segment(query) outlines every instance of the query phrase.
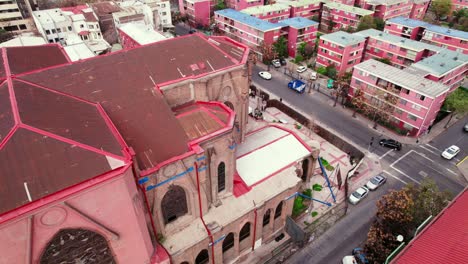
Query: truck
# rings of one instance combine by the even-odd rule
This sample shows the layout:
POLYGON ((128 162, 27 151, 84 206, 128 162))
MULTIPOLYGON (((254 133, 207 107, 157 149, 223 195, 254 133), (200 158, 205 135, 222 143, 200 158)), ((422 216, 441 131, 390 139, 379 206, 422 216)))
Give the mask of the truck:
POLYGON ((288 84, 288 88, 289 88, 299 93, 304 93, 306 86, 306 85, 303 81, 299 80, 295 79, 297 80, 290 81, 288 84))

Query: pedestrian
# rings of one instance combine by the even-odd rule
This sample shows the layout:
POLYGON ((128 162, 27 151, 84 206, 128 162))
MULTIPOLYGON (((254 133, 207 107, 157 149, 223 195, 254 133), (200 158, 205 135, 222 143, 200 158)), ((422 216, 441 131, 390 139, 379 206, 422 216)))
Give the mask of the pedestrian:
POLYGON ((282 102, 282 98, 280 98, 279 101, 282 102))
POLYGON ((416 143, 417 144, 419 144, 419 138, 417 138, 416 143))

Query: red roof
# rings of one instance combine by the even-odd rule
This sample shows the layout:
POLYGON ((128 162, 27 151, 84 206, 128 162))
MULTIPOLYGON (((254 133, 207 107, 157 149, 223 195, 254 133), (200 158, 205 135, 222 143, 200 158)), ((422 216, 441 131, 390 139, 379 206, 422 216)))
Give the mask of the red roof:
POLYGON ((82 36, 87 35, 89 35, 90 32, 88 31, 80 31, 78 34, 82 36))
POLYGON ((66 7, 59 8, 63 11, 66 11, 71 12, 75 14, 81 14, 83 9, 89 8, 89 6, 87 5, 80 5, 76 6, 66 7))
POLYGON ((465 188, 427 227, 407 245, 404 249, 392 262, 398 264, 418 264, 422 263, 427 264, 454 263, 467 263, 468 257, 468 188, 465 188))
MULTIPOLYGON (((57 44, 47 44, 49 45, 35 46, 9 47, 4 49, 6 53, 7 58, 9 67, 11 74, 15 75, 59 65, 67 64, 69 61, 67 56, 61 46, 57 44)), ((0 69, 0 75, 2 72, 0 69)))

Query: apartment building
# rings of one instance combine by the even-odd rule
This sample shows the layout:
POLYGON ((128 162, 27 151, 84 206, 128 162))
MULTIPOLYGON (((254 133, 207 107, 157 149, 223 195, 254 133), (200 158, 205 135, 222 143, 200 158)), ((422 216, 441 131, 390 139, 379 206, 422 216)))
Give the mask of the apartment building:
POLYGON ((319 18, 322 4, 323 0, 299 0, 295 1, 289 0, 279 0, 278 3, 284 4, 289 6, 290 8, 290 16, 293 17, 299 17, 310 18, 314 17, 319 18))
POLYGON ((466 0, 451 0, 452 4, 452 11, 454 11, 462 9, 468 9, 468 1, 466 0))
POLYGON ((442 48, 421 42, 397 36, 374 29, 364 30, 353 34, 363 37, 367 39, 365 51, 364 60, 375 58, 385 58, 389 59, 392 65, 399 68, 404 68, 409 66, 442 50, 442 48))
POLYGON ((252 48, 252 50, 258 54, 261 54, 260 47, 263 43, 270 45, 278 39, 280 35, 280 31, 283 26, 282 24, 272 23, 244 13, 231 9, 225 9, 223 10, 215 11, 215 20, 217 28, 226 35, 252 48))
POLYGON ((333 2, 339 3, 347 5, 354 6, 354 5, 356 1, 354 0, 330 0, 333 2))
POLYGON ((425 26, 423 34, 422 41, 423 41, 443 47, 444 47, 450 50, 454 50, 468 55, 468 32, 452 29, 450 29, 443 27, 429 24, 425 26))
POLYGON ((406 17, 410 16, 413 4, 412 0, 362 0, 358 2, 361 6, 361 7, 365 9, 374 11, 374 16, 382 19, 387 20, 391 18, 401 16, 406 17))
POLYGON ((246 8, 257 6, 261 6, 265 3, 264 2, 263 0, 226 0, 225 3, 227 7, 238 11, 242 10, 246 8))
POLYGON ((449 87, 438 82, 433 81, 407 71, 406 69, 402 70, 375 60, 368 60, 354 66, 349 96, 352 97, 357 89, 363 90, 366 107, 373 108, 378 115, 389 115, 389 122, 401 129, 407 131, 410 136, 419 136, 426 132, 432 125, 444 101, 449 90, 449 87))
POLYGON ((290 57, 295 57, 297 54, 297 49, 301 43, 308 43, 314 45, 317 34, 319 23, 302 17, 295 17, 280 21, 279 24, 285 25, 281 31, 281 35, 285 36, 288 41, 288 53, 290 57))
POLYGON ((145 17, 145 24, 150 26, 157 30, 162 31, 167 28, 173 27, 172 22, 170 1, 166 0, 141 0, 137 1, 133 0, 124 0, 126 1, 118 2, 119 6, 127 12, 131 12, 131 10, 135 10, 135 13, 143 14, 145 17))
POLYGON ((212 4, 211 0, 179 0, 179 10, 181 14, 187 15, 189 23, 194 26, 199 25, 206 26, 210 25, 210 20, 211 8, 212 4))
POLYGON ((412 7, 411 12, 409 17, 413 19, 417 19, 422 20, 424 17, 428 9, 429 5, 431 1, 429 0, 411 0, 413 4, 412 7))
POLYGON ((287 5, 280 3, 269 5, 250 7, 242 10, 241 12, 258 18, 269 22, 274 23, 278 22, 278 21, 286 19, 290 17, 290 7, 287 5))
POLYGON ((29 0, 0 0, 0 28, 8 32, 21 32, 30 31, 35 28, 32 19, 30 19, 32 10, 35 10, 35 6, 30 4, 29 0))
POLYGON ((321 30, 329 32, 334 32, 343 29, 351 28, 355 29, 358 25, 360 20, 363 16, 369 15, 373 15, 374 11, 364 9, 343 4, 334 2, 330 2, 323 5, 321 20, 321 30))
POLYGON ((131 23, 128 23, 118 28, 119 37, 119 41, 123 48, 126 49, 137 47, 139 46, 157 42, 167 39, 164 35, 156 31, 149 25, 143 25, 131 23))
POLYGON ((339 73, 339 75, 351 70, 353 66, 360 63, 363 55, 366 38, 341 31, 336 32, 320 36, 318 51, 316 62, 316 66, 323 66, 334 65, 339 73))
POLYGON ((426 22, 419 20, 402 17, 396 17, 386 21, 384 32, 395 35, 414 40, 420 40, 423 35, 424 29, 427 24, 426 22))
POLYGON ((468 73, 468 55, 454 51, 445 49, 441 49, 439 52, 412 65, 408 70, 423 77, 443 84, 450 87, 450 92, 459 87, 468 73))
MULTIPOLYGON (((68 33, 72 34, 81 32, 81 30, 78 32, 74 32, 74 29, 72 25, 72 21, 70 17, 63 14, 59 8, 54 8, 56 9, 41 10, 33 12, 33 18, 35 22, 38 32, 50 43, 59 43, 64 41, 68 33)), ((83 26, 84 29, 84 23, 83 26)))

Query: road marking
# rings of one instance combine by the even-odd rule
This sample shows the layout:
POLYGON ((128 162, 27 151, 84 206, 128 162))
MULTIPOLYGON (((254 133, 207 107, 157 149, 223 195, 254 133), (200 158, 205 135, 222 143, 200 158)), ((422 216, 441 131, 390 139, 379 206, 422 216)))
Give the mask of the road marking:
POLYGON ((418 174, 425 178, 426 176, 427 178, 428 174, 426 172, 422 171, 421 170, 418 174))
POLYGON ((379 157, 379 159, 381 159, 385 157, 387 155, 393 151, 395 150, 393 149, 390 150, 386 152, 386 153, 379 157))
POLYGON ((428 160, 432 162, 436 162, 435 161, 429 158, 423 153, 422 153, 415 151, 415 153, 419 154, 419 155, 428 160))
POLYGON ((405 154, 398 159, 390 165, 390 167, 394 166, 394 165, 404 158, 412 152, 415 150, 411 150, 405 154))
POLYGON ((437 148, 429 144, 424 144, 427 146, 434 149, 435 150, 440 151, 438 152, 442 151, 437 148))
POLYGON ((404 176, 410 179, 418 184, 419 184, 421 183, 410 176, 398 169, 393 167, 393 166, 390 167, 404 176))
POLYGON ((406 182, 405 181, 390 173, 384 170, 383 172, 396 179, 397 180, 398 180, 403 183, 406 184, 408 183, 406 182))
POLYGON ((420 147, 432 153, 437 155, 438 153, 435 152, 421 145, 420 147))
POLYGON ((461 160, 461 161, 456 164, 456 166, 458 166, 466 160, 468 159, 468 156, 466 156, 466 157, 461 160))
POLYGON ((446 170, 455 175, 459 175, 458 174, 451 170, 452 169, 446 168, 446 170))

